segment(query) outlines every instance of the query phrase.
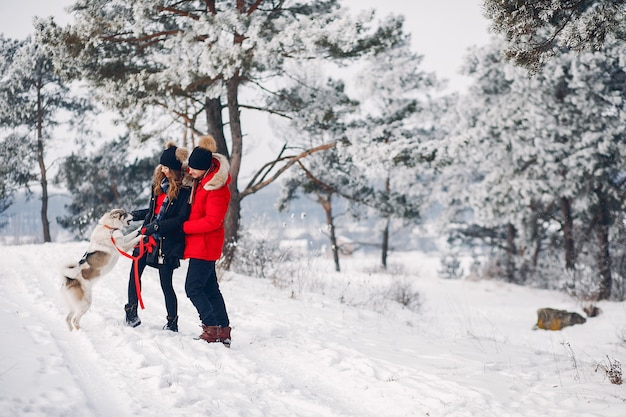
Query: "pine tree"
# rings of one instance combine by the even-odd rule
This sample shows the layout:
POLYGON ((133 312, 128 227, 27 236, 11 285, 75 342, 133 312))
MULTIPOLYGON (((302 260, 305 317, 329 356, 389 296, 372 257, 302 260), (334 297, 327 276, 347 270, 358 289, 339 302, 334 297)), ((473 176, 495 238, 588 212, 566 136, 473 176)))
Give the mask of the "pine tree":
MULTIPOLYGON (((29 183, 37 178, 32 173, 30 167, 35 165, 36 161, 33 154, 28 151, 27 147, 23 146, 25 139, 15 133, 11 133, 0 142, 0 216, 13 204, 13 199, 16 192, 21 189, 28 189, 29 183)), ((0 229, 5 226, 5 222, 0 220, 0 229)))
POLYGON ((310 74, 303 69, 303 77, 293 82, 292 87, 282 89, 278 97, 269 103, 269 107, 286 115, 289 119, 288 123, 279 127, 285 136, 290 138, 294 146, 315 149, 321 146, 329 146, 327 150, 313 154, 297 164, 297 168, 287 173, 281 189, 282 194, 279 200, 279 209, 284 210, 292 199, 297 198, 299 192, 311 197, 324 210, 328 234, 336 271, 340 271, 340 247, 337 235, 337 214, 334 209, 340 199, 351 205, 357 205, 367 200, 372 192, 367 179, 348 154, 342 153, 337 147, 350 146, 346 141, 346 131, 348 127, 348 118, 354 111, 358 103, 350 99, 345 92, 343 83, 330 79, 322 84, 319 73, 310 74))
MULTIPOLYGON (((290 132, 307 132, 306 138, 341 140, 341 145, 325 153, 308 159, 305 167, 301 164, 303 172, 293 174, 286 183, 283 202, 293 198, 297 189, 313 197, 324 209, 331 233, 335 231, 332 202, 340 199, 348 202, 350 215, 357 220, 366 212, 369 219, 380 217, 383 222, 380 245, 382 266, 386 269, 392 220, 406 224, 418 220, 422 203, 430 193, 427 182, 432 175, 429 165, 435 155, 429 146, 436 136, 434 132, 435 101, 430 96, 440 86, 434 75, 420 70, 421 57, 411 51, 408 36, 395 47, 380 51, 368 58, 358 75, 353 78, 356 91, 363 97, 358 109, 343 92, 343 85, 317 86, 315 77, 297 80, 291 90, 280 93, 289 99, 284 101, 300 108, 300 112, 289 112, 289 108, 279 108, 290 117, 290 132)), ((331 244, 338 267, 338 246, 330 233, 331 244)))
POLYGON ((212 132, 218 141, 218 148, 229 156, 231 167, 231 202, 226 221, 225 267, 228 267, 239 227, 241 198, 252 193, 253 189, 238 191, 238 180, 242 163, 244 130, 241 113, 247 109, 261 109, 256 103, 246 104, 242 103, 242 88, 249 88, 252 96, 264 97, 273 90, 273 83, 289 73, 288 64, 322 57, 327 60, 352 60, 376 48, 384 48, 393 43, 402 26, 401 21, 377 28, 371 26, 371 16, 353 18, 342 10, 336 0, 299 2, 291 1, 282 2, 215 0, 208 1, 186 0, 175 2, 160 0, 84 0, 70 8, 77 24, 60 29, 51 22, 40 22, 39 33, 47 38, 66 74, 89 79, 92 84, 106 92, 110 104, 126 109, 136 108, 144 119, 150 114, 143 108, 164 109, 174 118, 195 131, 212 132), (196 125, 198 112, 205 112, 207 120, 205 128, 196 125), (223 134, 222 109, 226 109, 229 135, 223 134), (230 141, 229 153, 225 141, 227 136, 230 141))
POLYGON ((626 2, 621 0, 613 1, 590 0, 586 1, 556 0, 537 0, 532 2, 519 0, 484 0, 485 15, 492 21, 491 27, 494 32, 504 34, 507 40, 505 54, 517 64, 535 71, 539 70, 549 58, 566 50, 585 51, 600 50, 606 42, 613 39, 626 40, 626 2))
POLYGON ((469 202, 479 225, 505 228, 504 236, 518 244, 508 244, 509 255, 536 256, 542 238, 551 245, 559 245, 564 252, 565 267, 572 271, 584 262, 578 255, 586 251, 595 252, 597 262, 595 267, 601 277, 597 299, 610 298, 612 284, 609 233, 610 226, 620 211, 624 192, 621 172, 626 156, 624 133, 626 95, 624 85, 626 74, 621 58, 620 43, 609 43, 600 53, 564 54, 546 64, 546 69, 530 79, 525 71, 501 61, 497 43, 475 52, 468 59, 467 73, 476 79, 466 100, 461 103, 463 122, 458 126, 464 131, 457 136, 456 161, 465 165, 466 181, 459 177, 460 188, 455 190, 469 202), (589 241, 589 231, 595 231, 596 242, 589 241), (561 235, 558 239, 547 240, 550 234, 556 238, 555 231, 561 235), (533 243, 537 249, 531 250, 533 243))
MULTIPOLYGON (((39 170, 37 178, 41 187, 41 216, 44 243, 51 241, 48 213, 48 171, 50 162, 46 157, 46 148, 52 137, 53 129, 61 112, 69 112, 74 115, 83 114, 88 108, 86 101, 72 95, 66 83, 55 73, 51 57, 36 39, 29 37, 23 41, 16 41, 0 38, 0 121, 5 127, 13 130, 16 136, 8 140, 18 151, 6 157, 11 158, 27 152, 33 155, 39 170), (20 137, 21 141, 16 141, 15 137, 20 137)), ((28 167, 33 172, 32 167, 28 167)))
POLYGON ((419 221, 422 206, 430 193, 428 182, 430 169, 429 164, 436 155, 427 147, 435 138, 435 94, 440 85, 435 75, 419 69, 423 58, 410 50, 410 41, 408 37, 404 42, 370 57, 356 78, 355 85, 362 101, 365 116, 358 129, 353 129, 350 135, 351 146, 346 149, 362 167, 364 175, 368 176, 375 190, 369 205, 374 214, 382 218, 381 264, 386 270, 390 241, 390 228, 393 220, 400 221, 404 227, 410 222, 419 221))
POLYGON ((151 186, 154 169, 158 164, 158 158, 160 153, 139 159, 128 160, 126 143, 129 138, 121 137, 113 141, 103 144, 90 155, 74 153, 64 159, 55 180, 59 184, 64 186, 72 197, 72 202, 65 207, 69 214, 57 219, 60 225, 69 230, 77 232, 78 236, 83 236, 86 232, 100 217, 105 212, 114 208, 124 208, 129 211, 135 209, 146 208, 150 197, 149 191, 151 186))

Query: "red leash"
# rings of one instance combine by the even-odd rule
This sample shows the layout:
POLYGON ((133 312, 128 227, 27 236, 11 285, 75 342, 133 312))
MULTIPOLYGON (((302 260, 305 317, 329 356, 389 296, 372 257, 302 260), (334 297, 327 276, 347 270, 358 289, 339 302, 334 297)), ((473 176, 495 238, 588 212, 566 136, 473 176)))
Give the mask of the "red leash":
POLYGON ((144 239, 141 239, 138 244, 139 248, 139 254, 135 257, 119 249, 112 235, 111 236, 111 240, 114 246, 118 251, 122 255, 132 260, 133 260, 133 266, 135 285, 139 304, 141 309, 145 309, 141 295, 141 288, 139 279, 138 264, 138 260, 143 256, 145 252, 151 253, 156 246, 156 242, 153 236, 148 236, 148 241, 144 243, 144 239))

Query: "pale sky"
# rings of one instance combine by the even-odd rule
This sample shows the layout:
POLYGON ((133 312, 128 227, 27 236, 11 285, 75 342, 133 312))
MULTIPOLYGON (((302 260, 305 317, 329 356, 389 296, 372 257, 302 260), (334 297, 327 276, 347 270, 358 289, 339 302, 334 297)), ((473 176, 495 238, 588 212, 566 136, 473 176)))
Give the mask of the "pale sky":
MULTIPOLYGON (((375 8, 380 18, 392 13, 406 15, 406 29, 411 32, 413 49, 424 57, 423 69, 436 72, 438 76, 449 80, 451 89, 458 90, 468 83, 466 79, 457 74, 467 47, 486 44, 488 40, 488 22, 482 15, 482 0, 341 0, 343 4, 355 11, 364 8, 375 8)), ((69 23, 69 17, 64 10, 66 6, 73 4, 74 0, 23 0, 15 1, 1 0, 0 5, 0 30, 5 37, 21 39, 33 32, 32 23, 32 16, 54 16, 56 21, 61 24, 69 23)))
POLYGON ((54 16, 57 23, 66 23, 69 21, 68 16, 63 9, 67 6, 73 4, 73 0, 19 0, 15 1, 3 0, 0 3, 0 31, 6 37, 20 39, 24 38, 29 34, 33 33, 32 20, 33 16, 41 16, 39 17, 54 16))
POLYGON ((483 0, 341 0, 343 4, 352 9, 365 8, 375 8, 378 16, 383 17, 391 13, 405 15, 405 29, 411 33, 413 50, 424 56, 423 68, 430 71, 435 71, 439 77, 449 79, 451 89, 458 90, 467 84, 468 80, 458 74, 466 49, 474 45, 483 45, 487 43, 489 38, 489 22, 482 14, 483 0))

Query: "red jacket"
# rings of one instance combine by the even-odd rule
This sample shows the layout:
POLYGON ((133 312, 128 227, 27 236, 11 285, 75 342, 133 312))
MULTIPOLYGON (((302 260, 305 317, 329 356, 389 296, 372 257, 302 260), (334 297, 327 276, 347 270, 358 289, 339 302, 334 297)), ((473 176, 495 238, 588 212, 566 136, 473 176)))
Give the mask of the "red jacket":
POLYGON ((224 240, 224 219, 230 202, 230 191, 228 186, 230 182, 229 165, 228 160, 222 155, 213 153, 213 166, 211 170, 195 187, 192 197, 191 211, 188 219, 183 225, 183 230, 185 234, 185 245, 184 258, 200 259, 210 261, 216 261, 221 257, 224 240))

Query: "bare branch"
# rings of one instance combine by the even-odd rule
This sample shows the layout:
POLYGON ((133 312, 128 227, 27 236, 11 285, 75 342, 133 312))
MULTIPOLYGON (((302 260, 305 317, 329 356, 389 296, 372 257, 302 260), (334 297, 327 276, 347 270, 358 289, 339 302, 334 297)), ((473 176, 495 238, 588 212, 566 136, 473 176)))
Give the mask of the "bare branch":
POLYGON ((292 119, 292 117, 287 115, 287 114, 276 111, 271 109, 254 106, 242 104, 239 105, 240 108, 245 108, 251 110, 255 110, 268 113, 286 118, 287 119, 292 119))
POLYGON ((274 175, 269 178, 249 186, 240 193, 240 198, 244 198, 246 196, 254 193, 269 185, 288 169, 302 159, 317 152, 328 150, 336 147, 337 143, 335 141, 306 150, 299 154, 294 156, 280 158, 265 165, 260 170, 265 170, 267 166, 284 160, 288 160, 274 175))
POLYGON ((264 180, 266 176, 275 166, 279 161, 284 160, 282 156, 287 147, 286 143, 282 148, 275 160, 265 164, 253 177, 246 188, 247 189, 253 186, 256 181, 257 183, 257 179, 262 173, 263 175, 259 181, 260 183, 264 180))
POLYGON ((197 15, 186 11, 180 10, 176 8, 169 6, 171 7, 158 7, 158 11, 160 12, 165 11, 171 12, 173 14, 180 16, 189 17, 195 20, 199 20, 200 17, 197 15))

